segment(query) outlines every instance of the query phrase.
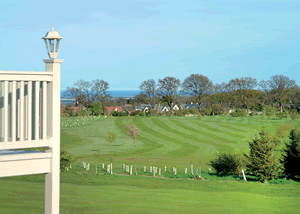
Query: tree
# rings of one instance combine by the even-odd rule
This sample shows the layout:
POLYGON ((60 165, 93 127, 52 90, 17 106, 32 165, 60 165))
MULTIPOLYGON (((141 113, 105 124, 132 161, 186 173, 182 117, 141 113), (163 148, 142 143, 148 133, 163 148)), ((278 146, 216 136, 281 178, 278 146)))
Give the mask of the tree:
POLYGON ((182 92, 186 94, 189 94, 195 97, 197 102, 199 103, 199 107, 200 107, 202 102, 202 98, 203 94, 205 94, 210 93, 213 88, 213 83, 205 76, 197 74, 192 74, 184 80, 181 87, 183 88, 182 92))
POLYGON ((255 102, 257 98, 257 94, 254 89, 255 89, 257 85, 257 81, 255 78, 249 77, 244 77, 240 78, 232 79, 229 81, 229 86, 231 89, 231 93, 236 97, 235 99, 237 106, 238 104, 240 108, 241 107, 244 105, 246 106, 248 111, 249 111, 249 107, 255 102))
POLYGON ((97 116, 101 115, 103 112, 103 107, 100 101, 95 102, 97 103, 91 103, 90 106, 90 110, 92 114, 92 115, 97 116))
POLYGON ((291 130, 290 135, 289 137, 291 141, 289 143, 285 143, 286 148, 284 150, 283 159, 280 161, 283 165, 285 174, 290 177, 295 178, 295 176, 300 176, 300 167, 299 169, 300 163, 300 130, 299 128, 295 128, 291 130))
POLYGON ((108 93, 109 85, 108 87, 108 82, 102 80, 96 79, 97 80, 92 80, 92 82, 88 81, 85 81, 81 79, 74 83, 75 87, 69 88, 71 87, 67 87, 66 90, 65 96, 68 96, 76 98, 76 103, 78 103, 77 105, 81 104, 86 107, 89 107, 90 103, 94 103, 98 101, 101 101, 103 107, 106 108, 108 103, 108 101, 111 97, 108 93))
POLYGON ((70 164, 76 161, 76 158, 65 149, 61 149, 60 154, 60 169, 63 169, 70 166, 70 164))
POLYGON ((267 81, 267 85, 272 95, 274 102, 278 102, 279 103, 281 112, 282 112, 282 105, 284 101, 288 99, 288 96, 287 91, 290 89, 294 88, 296 85, 296 84, 295 80, 292 80, 288 77, 281 75, 274 75, 267 81))
POLYGON ((250 152, 249 156, 245 155, 247 159, 247 166, 250 171, 256 176, 264 180, 265 184, 269 178, 273 179, 278 176, 279 165, 278 161, 276 157, 273 153, 274 146, 278 144, 278 143, 275 138, 271 136, 265 132, 265 128, 263 128, 261 132, 257 135, 255 137, 252 142, 249 142, 250 152))
POLYGON ((102 150, 98 149, 97 149, 95 153, 93 153, 93 155, 96 159, 96 175, 97 173, 97 163, 98 159, 100 156, 100 151, 102 150))
POLYGON ((133 125, 130 126, 126 125, 126 127, 123 127, 129 131, 125 131, 126 134, 128 134, 128 136, 132 138, 134 143, 134 146, 136 146, 135 141, 135 139, 140 131, 140 130, 133 125))
POLYGON ((113 174, 112 167, 112 159, 113 161, 112 154, 112 143, 116 140, 116 136, 117 134, 113 132, 108 131, 108 136, 105 138, 108 143, 109 144, 111 148, 110 158, 110 162, 111 168, 110 166, 111 172, 111 174, 113 174))
POLYGON ((163 102, 167 102, 167 103, 171 110, 172 108, 173 110, 173 102, 177 99, 178 99, 177 91, 180 86, 180 80, 173 77, 165 77, 163 80, 159 79, 158 84, 157 94, 160 96, 163 102))
POLYGON ((119 106, 125 106, 123 105, 127 104, 127 99, 126 99, 123 97, 117 97, 115 100, 115 101, 118 107, 119 106))
POLYGON ((141 86, 140 84, 139 88, 143 94, 147 95, 149 99, 150 103, 152 106, 152 108, 154 108, 156 95, 156 84, 154 79, 149 79, 141 83, 141 86))
POLYGON ((137 104, 148 103, 149 99, 147 95, 145 94, 140 93, 140 94, 134 96, 134 100, 136 103, 137 104))

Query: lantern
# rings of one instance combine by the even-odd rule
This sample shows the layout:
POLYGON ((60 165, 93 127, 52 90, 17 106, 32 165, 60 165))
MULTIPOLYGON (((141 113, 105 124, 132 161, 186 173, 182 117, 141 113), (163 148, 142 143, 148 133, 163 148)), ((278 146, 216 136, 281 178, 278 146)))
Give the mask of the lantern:
POLYGON ((61 43, 61 39, 63 39, 64 38, 59 36, 58 32, 54 31, 53 27, 52 26, 52 30, 47 33, 45 37, 41 38, 44 39, 47 51, 48 51, 48 54, 51 59, 55 59, 57 57, 59 50, 60 45, 61 43))

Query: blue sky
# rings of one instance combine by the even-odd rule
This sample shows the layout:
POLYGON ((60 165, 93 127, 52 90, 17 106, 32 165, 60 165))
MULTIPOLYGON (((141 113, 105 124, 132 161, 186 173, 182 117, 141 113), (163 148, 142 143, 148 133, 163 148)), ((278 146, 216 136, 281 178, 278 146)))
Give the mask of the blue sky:
POLYGON ((62 65, 61 88, 73 87, 75 82, 80 79, 86 80, 101 79, 108 81, 111 90, 137 90, 142 81, 149 79, 161 79, 167 76, 176 77, 182 81, 191 74, 201 74, 206 76, 215 83, 227 82, 231 79, 250 76, 259 80, 268 80, 273 74, 286 75, 300 84, 300 0, 233 0, 229 1, 223 0, 190 1, 186 0, 151 0, 146 1, 112 0, 103 1, 99 0, 78 1, 58 0, 45 1, 31 0, 0 0, 0 70, 17 71, 45 71, 45 65, 42 60, 48 57, 42 37, 53 27, 64 38, 57 58, 65 60, 62 65))

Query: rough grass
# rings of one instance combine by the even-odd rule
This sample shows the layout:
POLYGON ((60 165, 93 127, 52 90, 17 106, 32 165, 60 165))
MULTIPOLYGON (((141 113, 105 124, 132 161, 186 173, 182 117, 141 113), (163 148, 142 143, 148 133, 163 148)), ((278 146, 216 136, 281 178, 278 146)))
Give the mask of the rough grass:
MULTIPOLYGON (((248 152, 248 142, 261 130, 262 124, 273 134, 279 124, 289 122, 285 119, 281 120, 270 120, 269 124, 262 118, 250 117, 243 120, 239 118, 228 118, 220 117, 202 117, 201 119, 184 117, 113 117, 95 120, 86 120, 84 125, 72 127, 61 127, 61 146, 76 156, 78 160, 69 171, 61 171, 61 213, 183 213, 254 213, 298 213, 300 207, 299 198, 300 194, 299 181, 287 180, 283 178, 272 181, 267 185, 259 182, 257 178, 248 174, 247 177, 250 182, 244 182, 241 176, 218 176, 207 172, 209 160, 215 157, 217 151, 235 151, 248 152), (117 133, 117 139, 113 145, 113 170, 116 175, 108 175, 100 165, 102 163, 108 164, 110 148, 105 139, 108 131, 113 131, 117 133), (123 127, 134 123, 141 131, 136 140, 136 147, 132 146, 134 141, 125 134, 123 127), (138 176, 129 176, 122 168, 122 163, 134 166, 133 157, 137 157, 138 176), (200 167, 199 159, 201 160, 202 176, 205 180, 191 180, 190 164, 193 163, 195 169, 200 167), (98 161, 98 175, 95 174, 95 159, 91 154, 99 148, 101 149, 101 156, 98 161), (149 166, 155 166, 162 169, 162 175, 154 178, 149 172, 149 166), (81 161, 90 163, 91 167, 89 173, 84 170, 81 161), (176 167, 178 172, 176 177, 172 171, 172 167, 176 167), (147 166, 147 172, 143 173, 143 166, 147 166), (188 174, 184 174, 184 168, 188 168, 188 174), (164 165, 168 167, 164 173, 164 165)), ((32 175, 30 176, 19 176, 0 179, 0 213, 42 213, 44 208, 44 175, 32 175)), ((277 148, 279 154, 283 145, 277 148)), ((74 121, 78 118, 69 118, 74 121)), ((288 141, 287 137, 282 141, 288 141)), ((298 120, 295 125, 299 126, 298 120)))

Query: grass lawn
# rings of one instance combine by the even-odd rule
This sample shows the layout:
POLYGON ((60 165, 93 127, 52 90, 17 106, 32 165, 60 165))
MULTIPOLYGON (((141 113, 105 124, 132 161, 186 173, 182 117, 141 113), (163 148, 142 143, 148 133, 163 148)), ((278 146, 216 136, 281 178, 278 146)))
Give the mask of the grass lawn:
MULTIPOLYGON (((241 177, 235 176, 220 177, 208 174, 208 161, 217 156, 217 152, 233 151, 249 152, 248 142, 260 131, 262 126, 274 134, 280 123, 287 123, 287 119, 279 120, 272 118, 269 123, 261 117, 249 117, 244 119, 218 116, 220 117, 204 117, 200 120, 192 117, 111 117, 95 120, 86 120, 78 126, 62 127, 61 132, 61 147, 66 149, 77 157, 78 161, 72 165, 72 170, 61 172, 61 213, 183 213, 277 213, 299 213, 300 203, 300 182, 282 179, 275 181, 270 181, 268 185, 258 182, 255 177, 248 175, 250 182, 244 182, 241 177), (118 175, 109 175, 101 168, 100 164, 108 165, 110 148, 105 139, 109 130, 117 133, 117 139, 113 145, 113 171, 118 175), (132 146, 134 141, 125 134, 123 126, 133 124, 141 130, 136 140, 136 147, 132 146), (137 157, 138 176, 128 176, 122 168, 123 164, 135 166, 132 157, 137 157), (202 176, 207 180, 191 180, 190 166, 192 162, 195 168, 200 168, 201 159, 202 176), (162 169, 162 178, 152 177, 148 170, 151 165, 162 169), (98 175, 95 174, 95 159, 91 154, 99 148, 101 149, 101 156, 98 161, 98 175), (87 173, 82 166, 82 161, 90 163, 91 167, 87 173), (177 176, 173 174, 172 167, 176 167, 178 172, 177 176), (183 168, 188 168, 189 173, 185 176, 183 168), (147 173, 143 172, 143 166, 147 166, 147 173), (164 166, 167 166, 167 172, 164 172, 164 166), (185 177, 184 179, 176 179, 176 177, 185 177)), ((19 176, 0 179, 0 213, 42 213, 44 209, 44 175, 32 175, 30 176, 19 176)), ((282 149, 283 144, 276 149, 279 154, 282 149)), ((78 118, 67 118, 76 122, 78 118)), ((299 120, 294 125, 299 126, 299 120)), ((285 137, 284 142, 289 140, 285 137)))

